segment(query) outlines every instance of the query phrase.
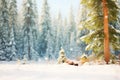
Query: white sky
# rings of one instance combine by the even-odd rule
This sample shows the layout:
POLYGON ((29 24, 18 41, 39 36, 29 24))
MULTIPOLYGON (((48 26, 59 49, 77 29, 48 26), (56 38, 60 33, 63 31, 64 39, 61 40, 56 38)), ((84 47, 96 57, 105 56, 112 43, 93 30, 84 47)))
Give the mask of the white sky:
MULTIPOLYGON (((73 6, 73 10, 75 17, 77 15, 80 2, 80 0, 48 0, 49 8, 50 6, 50 11, 53 17, 55 14, 55 17, 60 9, 60 11, 63 17, 69 17, 66 15, 68 15, 71 5, 73 6)), ((37 0, 37 5, 39 14, 40 16, 40 10, 41 12, 40 8, 41 10, 42 0, 37 0)), ((21 5, 23 0, 17 0, 18 4, 18 9, 20 9, 21 5)))

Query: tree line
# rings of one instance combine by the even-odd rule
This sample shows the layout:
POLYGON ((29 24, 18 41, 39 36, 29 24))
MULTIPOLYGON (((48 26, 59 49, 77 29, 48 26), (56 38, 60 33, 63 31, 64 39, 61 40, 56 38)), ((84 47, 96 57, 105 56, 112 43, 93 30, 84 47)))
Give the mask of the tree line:
POLYGON ((58 56, 59 50, 62 48, 60 47, 64 48, 67 54, 67 56, 72 57, 69 55, 73 55, 74 58, 75 56, 72 52, 76 49, 77 54, 79 52, 78 47, 76 41, 77 35, 76 30, 77 32, 76 24, 72 8, 71 6, 69 16, 69 22, 67 19, 63 19, 61 14, 62 13, 58 12, 57 16, 51 17, 50 12, 50 8, 47 0, 43 0, 40 16, 39 15, 36 3, 36 0, 23 0, 22 4, 22 8, 19 13, 17 9, 17 0, 1 0, 0 3, 0 17, 1 23, 0 28, 0 44, 1 42, 0 51, 0 60, 3 61, 9 61, 18 59, 22 59, 26 58, 28 60, 35 60, 47 58, 49 59, 53 59, 55 60, 58 56))
POLYGON ((50 8, 48 2, 48 0, 43 0, 41 11, 40 15, 39 15, 37 6, 36 1, 37 0, 23 0, 22 7, 22 9, 18 13, 17 6, 17 1, 15 0, 1 0, 0 3, 0 61, 9 61, 26 58, 28 60, 33 60, 46 59, 44 58, 55 60, 58 56, 59 51, 62 47, 64 49, 67 57, 74 59, 84 53, 89 55, 91 54, 95 54, 95 56, 99 55, 104 53, 105 57, 105 60, 108 64, 110 56, 111 53, 115 54, 117 53, 118 55, 120 48, 119 46, 120 42, 120 23, 119 0, 118 1, 110 0, 98 0, 100 1, 92 0, 80 0, 80 6, 78 11, 77 20, 76 22, 73 12, 72 5, 70 9, 68 16, 64 19, 59 11, 57 15, 58 16, 50 14, 50 8))

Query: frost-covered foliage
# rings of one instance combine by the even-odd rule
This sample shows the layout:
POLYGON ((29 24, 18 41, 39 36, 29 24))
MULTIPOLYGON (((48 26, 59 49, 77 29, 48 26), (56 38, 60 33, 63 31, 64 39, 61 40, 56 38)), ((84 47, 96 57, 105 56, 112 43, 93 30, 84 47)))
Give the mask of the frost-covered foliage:
POLYGON ((87 15, 88 11, 87 12, 86 6, 82 5, 81 6, 80 4, 79 9, 77 21, 78 28, 77 26, 78 32, 77 33, 78 45, 80 48, 80 53, 82 54, 86 53, 87 55, 88 51, 86 50, 85 49, 87 45, 85 42, 79 39, 80 38, 88 34, 89 32, 89 30, 85 28, 83 22, 87 19, 87 15))
MULTIPOLYGON (((58 39, 57 34, 57 29, 58 25, 57 27, 57 21, 55 16, 52 20, 51 24, 52 26, 51 31, 52 29, 51 36, 52 34, 51 38, 52 39, 48 39, 52 41, 48 41, 48 45, 52 44, 52 45, 47 48, 52 47, 50 48, 54 51, 52 51, 52 54, 56 60, 59 52, 59 50, 58 52, 59 48, 57 42, 57 37, 58 39), (49 43, 50 43, 51 44, 49 44, 49 43)), ((48 51, 47 54, 49 53, 48 51)), ((50 36, 48 37, 50 38, 50 36)), ((51 53, 50 52, 50 54, 51 54, 51 53)))
POLYGON ((62 38, 63 40, 63 45, 65 46, 62 46, 64 49, 67 56, 70 57, 70 35, 69 31, 70 33, 69 29, 68 22, 67 18, 65 18, 63 24, 64 32, 63 30, 64 37, 62 38))
MULTIPOLYGON (((114 24, 114 28, 120 31, 120 11, 119 9, 118 21, 114 24)), ((116 55, 120 54, 120 50, 118 50, 116 51, 115 52, 116 55)), ((118 6, 120 9, 120 0, 117 0, 118 6)), ((120 37, 119 39, 119 44, 120 42, 120 37)), ((120 36, 120 35, 118 36, 119 38, 120 36)), ((114 50, 113 49, 113 51, 114 51, 114 50)))
POLYGON ((39 27, 40 25, 40 33, 38 47, 39 47, 38 50, 40 56, 43 57, 46 55, 47 46, 48 42, 47 39, 48 31, 51 32, 50 30, 51 26, 51 20, 50 16, 48 3, 47 0, 43 0, 42 9, 41 8, 40 22, 39 27))
POLYGON ((48 30, 48 34, 46 38, 47 38, 47 45, 46 56, 50 61, 51 59, 54 60, 56 59, 54 52, 55 50, 54 51, 55 47, 54 49, 55 43, 54 44, 55 40, 54 42, 54 36, 53 35, 55 34, 51 33, 54 31, 51 32, 51 30, 48 30))
POLYGON ((76 51, 76 25, 72 9, 72 7, 69 14, 69 19, 67 23, 67 17, 64 23, 60 12, 58 15, 54 20, 51 20, 50 12, 47 0, 43 0, 43 2, 41 10, 40 19, 39 23, 38 24, 38 19, 39 15, 38 14, 36 0, 23 0, 22 9, 19 9, 19 11, 17 11, 17 4, 16 0, 9 0, 11 1, 5 0, 1 0, 0 3, 1 4, 0 7, 0 41, 1 45, 0 46, 0 56, 1 60, 10 60, 21 59, 25 58, 29 60, 36 60, 40 57, 46 57, 49 59, 57 59, 60 48, 62 47, 64 48, 66 53, 67 53, 67 56, 71 57, 71 55, 75 55, 70 53, 76 51))
POLYGON ((34 33, 35 30, 36 32, 35 23, 35 18, 34 20, 35 16, 33 8, 33 4, 32 0, 24 0, 24 5, 23 3, 24 9, 24 17, 23 32, 24 46, 24 56, 29 60, 36 60, 36 57, 38 57, 38 55, 37 51, 35 51, 34 47, 33 44, 34 46, 33 40, 34 42, 34 38, 32 37, 34 37, 33 33, 34 33))
MULTIPOLYGON (((5 60, 9 60, 7 61, 19 59, 28 60, 36 60, 40 59, 51 60, 57 60, 61 47, 63 48, 65 52, 67 57, 71 59, 75 59, 81 55, 82 54, 88 54, 92 51, 95 53, 102 53, 103 51, 103 37, 104 39, 103 30, 103 19, 101 13, 102 15, 102 6, 100 5, 93 5, 95 1, 96 0, 89 0, 89 2, 87 5, 87 0, 82 0, 83 5, 80 4, 79 12, 77 17, 78 21, 76 26, 76 21, 74 13, 74 8, 71 6, 70 10, 67 16, 63 16, 60 11, 58 12, 57 16, 53 14, 49 14, 51 13, 48 0, 41 0, 43 1, 41 11, 38 16, 37 1, 38 0, 23 0, 22 9, 18 9, 17 6, 17 0, 0 0, 0 61, 5 60), (95 7, 90 10, 91 6, 95 6, 95 7), (40 14, 40 18, 39 20, 39 16, 40 14)), ((106 0, 113 5, 108 5, 110 12, 109 17, 110 43, 111 53, 115 53, 118 54, 120 50, 119 48, 120 42, 120 34, 119 36, 120 30, 120 10, 117 9, 120 3, 120 0, 116 0, 118 1, 118 5, 114 4, 114 0, 106 0), (117 6, 114 8, 110 7, 112 6, 117 6), (115 14, 119 12, 119 16, 115 14), (115 15, 110 15, 113 14, 115 15)), ((97 0, 99 1, 94 4, 101 4, 101 0, 97 0)))
POLYGON ((34 24, 33 37, 34 41, 33 42, 33 46, 36 51, 38 49, 38 45, 37 47, 38 41, 37 43, 38 39, 38 36, 39 32, 38 34, 39 30, 38 32, 39 28, 38 18, 39 16, 38 17, 37 5, 36 0, 32 0, 33 2, 33 6, 34 18, 35 24, 34 24))
MULTIPOLYGON (((68 41, 67 40, 68 44, 68 48, 65 50, 68 51, 70 52, 68 53, 67 54, 69 58, 74 58, 79 55, 81 54, 78 54, 79 50, 78 49, 77 40, 76 42, 77 38, 77 28, 74 15, 73 12, 73 10, 72 5, 70 8, 68 20, 68 26, 66 26, 67 28, 65 29, 68 29, 64 31, 67 31, 67 35, 65 36, 68 38, 66 38, 68 41)), ((65 45, 67 45, 66 43, 65 45)))
POLYGON ((23 39, 24 41, 23 36, 24 35, 23 33, 24 31, 23 30, 24 18, 24 14, 23 16, 24 12, 24 6, 23 6, 25 2, 24 0, 22 3, 22 7, 21 5, 20 9, 18 9, 17 23, 16 34, 16 38, 15 36, 16 42, 17 55, 18 59, 23 59, 24 53, 23 55, 24 49, 24 44, 23 39))
POLYGON ((63 48, 62 47, 60 51, 59 51, 58 64, 65 63, 67 59, 66 55, 63 48))
MULTIPOLYGON (((85 28, 89 29, 91 33, 87 35, 83 36, 85 37, 80 38, 88 44, 86 48, 86 50, 91 50, 94 52, 92 53, 98 54, 102 53, 104 50, 104 31, 103 33, 104 29, 103 16, 103 10, 102 1, 90 0, 89 2, 86 0, 82 0, 81 4, 82 3, 89 11, 87 14, 87 19, 82 23, 85 28), (98 6, 99 5, 101 6, 98 6)), ((110 45, 109 47, 114 50, 118 50, 120 49, 119 44, 119 35, 118 37, 119 31, 118 33, 114 27, 113 27, 116 23, 118 19, 118 13, 119 9, 117 5, 116 6, 116 1, 112 0, 108 0, 110 1, 107 0, 107 4, 108 9, 109 13, 108 16, 109 14, 109 35, 110 45)))
POLYGON ((16 0, 12 0, 10 1, 9 12, 9 19, 10 33, 10 40, 11 48, 11 52, 13 55, 15 60, 17 54, 16 53, 17 49, 16 51, 16 40, 17 42, 16 37, 18 36, 16 36, 17 22, 17 4, 16 0))
POLYGON ((72 58, 74 57, 75 58, 79 51, 76 40, 76 24, 75 22, 72 8, 70 8, 69 16, 69 20, 66 19, 68 18, 64 18, 64 21, 59 10, 58 14, 56 18, 55 17, 52 24, 53 26, 54 35, 53 33, 54 39, 55 42, 54 43, 55 50, 54 53, 55 57, 58 57, 59 49, 60 51, 61 47, 64 49, 67 56, 67 57, 72 58))
POLYGON ((68 31, 71 36, 72 31, 73 32, 75 37, 76 37, 76 25, 74 16, 72 6, 71 7, 69 13, 68 28, 70 30, 68 31))
MULTIPOLYGON (((8 60, 8 61, 12 60, 13 56, 13 54, 11 50, 11 46, 12 48, 13 46, 10 41, 10 36, 9 38, 10 35, 9 19, 8 4, 8 0, 0 0, 0 60, 8 60)), ((11 34, 14 35, 12 32, 11 34)))
POLYGON ((57 23, 56 28, 56 33, 57 31, 56 36, 56 46, 55 50, 57 50, 54 52, 59 53, 60 48, 63 46, 63 30, 62 21, 62 17, 60 12, 59 11, 56 19, 56 25, 57 23))

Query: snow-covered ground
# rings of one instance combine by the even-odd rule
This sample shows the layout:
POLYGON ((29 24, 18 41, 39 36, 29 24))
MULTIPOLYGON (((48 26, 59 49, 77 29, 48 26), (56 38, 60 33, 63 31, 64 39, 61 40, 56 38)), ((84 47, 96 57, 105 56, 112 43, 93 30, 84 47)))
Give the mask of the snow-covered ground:
POLYGON ((26 65, 15 63, 0 63, 0 80, 120 80, 120 65, 89 65, 75 66, 64 64, 59 64, 61 65, 55 64, 46 64, 34 63, 24 64, 26 65))

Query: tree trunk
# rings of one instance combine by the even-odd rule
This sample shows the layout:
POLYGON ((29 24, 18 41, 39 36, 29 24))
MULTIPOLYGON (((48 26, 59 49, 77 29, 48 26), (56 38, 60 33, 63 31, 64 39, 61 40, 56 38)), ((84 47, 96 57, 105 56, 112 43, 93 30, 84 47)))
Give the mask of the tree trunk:
POLYGON ((106 0, 102 0, 103 5, 103 9, 104 19, 104 55, 106 64, 108 64, 110 59, 110 54, 109 41, 109 32, 108 19, 108 11, 107 4, 106 0))

